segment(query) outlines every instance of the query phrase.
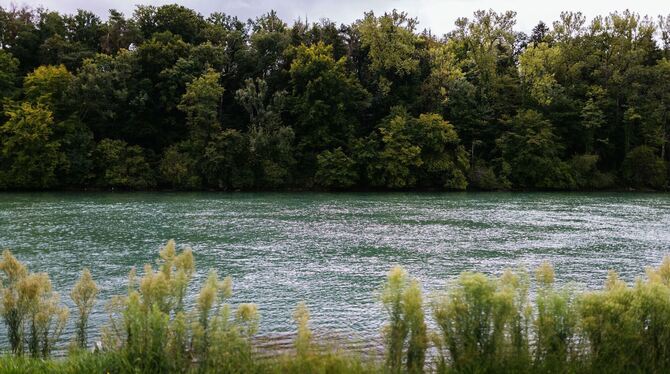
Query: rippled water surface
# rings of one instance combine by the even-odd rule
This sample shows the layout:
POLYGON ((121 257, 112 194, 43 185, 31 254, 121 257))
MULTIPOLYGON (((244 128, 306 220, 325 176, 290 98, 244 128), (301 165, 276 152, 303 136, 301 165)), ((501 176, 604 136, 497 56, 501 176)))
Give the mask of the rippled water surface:
MULTIPOLYGON (((533 267, 546 259, 556 266, 558 279, 598 288, 608 269, 618 270, 627 281, 643 273, 643 267, 659 263, 663 255, 670 253, 670 194, 561 194, 557 193, 395 194, 314 194, 114 193, 106 194, 42 193, 38 194, 0 194, 0 248, 9 248, 34 271, 47 271, 65 300, 82 267, 90 267, 102 290, 102 300, 123 292, 129 268, 153 261, 160 246, 171 238, 194 249, 200 282, 211 267, 235 279, 235 302, 256 302, 260 307, 264 335, 292 331, 291 314, 296 303, 304 299, 310 307, 314 328, 362 337, 378 335, 383 318, 375 295, 389 267, 400 263, 419 279, 428 292, 443 288, 446 282, 465 269, 499 274, 504 268, 533 267)), ((92 322, 97 326, 105 321, 102 304, 98 303, 92 322)))

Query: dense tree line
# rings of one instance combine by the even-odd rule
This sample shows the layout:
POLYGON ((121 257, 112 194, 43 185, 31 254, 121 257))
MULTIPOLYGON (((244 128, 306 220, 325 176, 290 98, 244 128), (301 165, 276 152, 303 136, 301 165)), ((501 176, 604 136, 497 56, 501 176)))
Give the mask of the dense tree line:
POLYGON ((106 21, 83 9, 72 15, 16 6, 0 7, 0 189, 103 188, 151 189, 156 188, 234 190, 243 189, 586 189, 619 188, 664 189, 668 184, 670 110, 670 16, 654 19, 627 11, 587 20, 581 13, 566 12, 550 26, 540 22, 529 35, 515 30, 515 12, 477 11, 472 18, 459 18, 452 32, 440 37, 419 29, 417 20, 397 11, 379 15, 369 12, 352 24, 339 26, 330 21, 285 23, 273 11, 247 22, 221 12, 205 16, 179 5, 138 6, 131 18, 111 9, 106 21))

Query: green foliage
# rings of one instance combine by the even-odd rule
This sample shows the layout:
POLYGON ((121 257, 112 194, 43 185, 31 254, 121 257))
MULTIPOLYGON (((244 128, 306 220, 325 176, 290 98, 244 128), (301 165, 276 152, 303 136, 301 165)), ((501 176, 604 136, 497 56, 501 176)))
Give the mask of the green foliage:
POLYGON ((16 92, 16 84, 18 79, 19 61, 6 51, 4 50, 0 50, 0 99, 11 97, 16 92))
POLYGON ((520 70, 521 79, 529 86, 531 97, 541 105, 550 105, 561 92, 561 86, 557 83, 553 73, 556 69, 556 65, 561 64, 561 54, 560 47, 556 46, 551 47, 546 43, 541 43, 537 45, 529 46, 519 58, 520 70))
MULTIPOLYGON (((16 182, 8 171, 13 161, 1 161, 0 186, 4 188, 86 188, 93 185, 112 186, 99 180, 106 172, 90 162, 99 143, 111 138, 142 149, 146 159, 162 178, 143 178, 137 183, 119 178, 118 184, 140 189, 159 187, 183 189, 449 189, 586 189, 627 187, 665 189, 668 175, 659 165, 670 162, 668 143, 670 128, 670 93, 665 84, 670 78, 668 17, 651 18, 630 11, 616 12, 589 20, 581 13, 565 12, 551 25, 540 22, 529 35, 516 30, 516 12, 476 11, 470 18, 457 18, 453 29, 442 38, 419 28, 419 20, 396 10, 379 15, 369 11, 352 24, 340 25, 326 19, 313 24, 299 19, 289 26, 273 10, 247 22, 219 12, 206 16, 175 3, 161 6, 139 5, 128 17, 112 9, 106 18, 82 9, 73 14, 14 6, 0 8, 0 88, 5 124, 14 108, 29 104, 51 111, 54 131, 49 138, 61 148, 45 157, 45 177, 16 182), (647 158, 642 177, 634 163, 643 156, 637 147, 652 147, 661 163, 647 158), (324 164, 344 161, 336 148, 356 163, 351 167, 339 167, 325 175, 324 164)), ((0 145, 13 135, 0 132, 0 145)))
POLYGON ((358 121, 357 114, 368 105, 369 98, 367 93, 356 79, 346 71, 345 59, 335 60, 332 55, 332 47, 319 43, 309 47, 303 45, 295 48, 295 56, 289 70, 292 88, 291 109, 296 121, 294 125, 295 133, 298 139, 297 150, 304 160, 309 172, 314 173, 316 154, 325 150, 347 145, 354 135, 358 121))
POLYGON ((2 302, 1 312, 7 329, 12 353, 19 355, 23 354, 26 348, 32 357, 48 358, 64 327, 69 315, 69 310, 60 304, 58 294, 53 292, 51 282, 47 274, 43 273, 29 273, 26 267, 17 260, 7 249, 0 263, 0 269, 3 273, 2 302))
POLYGON ((579 340, 577 336, 577 327, 576 302, 574 293, 569 289, 558 290, 554 289, 554 270, 549 264, 545 263, 536 270, 536 279, 538 286, 538 292, 536 300, 537 312, 534 323, 535 333, 535 363, 544 372, 550 372, 558 368, 567 366, 578 359, 578 349, 579 340))
POLYGON ((414 32, 418 21, 405 13, 394 10, 390 13, 386 13, 382 16, 376 17, 373 12, 366 13, 364 19, 357 25, 360 31, 362 45, 369 49, 369 55, 373 69, 380 72, 390 72, 401 76, 414 73, 419 69, 416 46, 418 39, 414 32))
POLYGON ((487 277, 481 274, 463 273, 447 293, 436 299, 433 308, 434 317, 441 332, 437 341, 441 351, 440 366, 444 371, 450 365, 455 372, 522 371, 528 367, 528 327, 530 323, 531 312, 527 302, 528 283, 524 277, 507 272, 499 279, 487 277))
POLYGON ((26 102, 16 105, 12 105, 5 110, 5 116, 9 119, 0 128, 0 158, 2 162, 0 168, 0 187, 5 188, 41 189, 55 187, 58 183, 56 172, 67 162, 59 141, 54 138, 54 122, 52 112, 42 104, 32 104, 26 102))
POLYGON ((34 103, 38 103, 46 105, 55 110, 59 104, 62 104, 69 87, 74 77, 66 68, 63 64, 58 66, 41 66, 25 77, 23 90, 26 99, 34 103))
POLYGON ((501 151, 504 161, 510 165, 511 171, 509 177, 512 183, 521 187, 532 188, 557 189, 571 189, 575 187, 574 179, 567 164, 560 160, 561 146, 554 132, 553 126, 536 111, 528 110, 520 113, 510 121, 511 129, 498 140, 498 146, 501 151))
POLYGON ((386 311, 389 316, 389 323, 385 326, 384 333, 387 352, 386 359, 386 364, 390 372, 401 372, 404 365, 408 373, 418 373, 423 372, 427 346, 427 329, 424 319, 422 295, 418 281, 409 278, 405 270, 399 267, 394 267, 388 274, 381 298, 386 311))
POLYGON ((200 174, 199 165, 197 155, 197 148, 189 141, 184 141, 171 146, 166 149, 161 160, 159 168, 162 177, 169 185, 179 189, 197 189, 202 187, 202 181, 200 174))
POLYGON ((315 176, 315 180, 318 185, 328 188, 340 189, 352 187, 356 184, 358 177, 355 167, 355 161, 344 153, 341 146, 332 151, 327 150, 321 153, 317 157, 317 171, 315 176))
POLYGON ((208 185, 215 188, 227 190, 234 189, 248 188, 253 185, 253 176, 252 171, 248 168, 250 156, 249 150, 250 150, 248 137, 236 130, 225 130, 214 136, 205 149, 203 165, 206 180, 208 185))
POLYGON ((579 188, 596 189, 611 188, 615 183, 614 177, 610 174, 599 171, 597 165, 599 159, 598 155, 588 154, 576 155, 570 160, 570 167, 572 170, 576 183, 579 188))
POLYGON ((186 121, 191 133, 191 137, 196 141, 207 141, 212 133, 214 133, 220 129, 220 125, 218 121, 218 110, 220 101, 223 94, 224 90, 219 84, 220 74, 209 69, 205 74, 197 78, 187 85, 186 92, 182 97, 181 101, 178 108, 186 113, 186 121))
POLYGON ((97 184, 102 187, 140 189, 145 189, 153 187, 155 183, 153 172, 151 167, 146 159, 143 149, 139 146, 132 146, 120 140, 104 139, 98 143, 94 155, 96 169, 98 173, 97 178, 97 184))
POLYGON ((380 127, 381 139, 383 147, 379 155, 379 166, 382 171, 381 179, 384 186, 390 188, 403 188, 419 186, 438 186, 445 189, 462 190, 466 188, 467 182, 466 177, 468 165, 467 156, 452 125, 442 119, 441 115, 433 114, 423 114, 416 118, 411 117, 403 108, 396 108, 394 114, 385 120, 380 127))
MULTIPOLYGON (((572 285, 556 286, 554 268, 545 262, 536 269, 533 286, 526 271, 504 271, 499 277, 465 272, 432 297, 431 308, 436 328, 430 332, 425 320, 423 296, 418 282, 397 266, 390 270, 381 292, 381 304, 389 316, 382 333, 386 350, 383 362, 372 353, 332 349, 311 331, 307 306, 300 302, 294 313, 297 330, 294 340, 295 351, 274 355, 253 345, 260 319, 257 305, 245 303, 234 306, 229 303, 233 290, 232 278, 220 278, 212 269, 197 293, 191 292, 196 270, 194 256, 189 248, 179 251, 171 239, 160 251, 155 266, 146 265, 140 277, 132 270, 129 277, 127 294, 113 298, 106 307, 109 317, 108 325, 103 328, 102 344, 95 353, 72 349, 66 358, 48 359, 68 318, 68 309, 61 305, 46 273, 32 273, 7 250, 0 261, 1 296, 0 315, 4 321, 11 354, 0 357, 0 371, 5 372, 65 373, 102 372, 118 373, 197 372, 357 373, 436 372, 440 373, 505 372, 526 373, 667 372, 670 367, 670 257, 666 257, 657 268, 648 268, 644 277, 629 285, 610 272, 601 291, 579 291, 572 285)), ((77 334, 78 338, 95 303, 97 288, 90 273, 85 270, 70 294, 78 310, 77 334)))
POLYGON ((287 185, 295 162, 293 145, 295 134, 291 127, 284 126, 282 122, 281 113, 285 105, 285 92, 281 91, 269 95, 267 81, 260 79, 253 80, 247 79, 244 87, 236 92, 236 98, 249 114, 249 142, 251 162, 250 167, 256 171, 256 186, 274 188, 287 185))
POLYGON ((667 182, 667 166, 665 161, 657 155, 653 148, 646 146, 640 146, 633 149, 627 154, 623 164, 623 174, 626 181, 630 186, 638 188, 650 188, 659 189, 664 187, 667 182))
POLYGON ((79 348, 87 348, 87 339, 88 319, 95 304, 98 291, 97 284, 93 281, 91 273, 88 269, 84 269, 81 276, 71 291, 70 296, 77 308, 78 312, 78 319, 76 323, 76 342, 79 348))
POLYGON ((382 171, 383 169, 382 180, 383 185, 390 188, 396 188, 415 187, 417 180, 416 174, 412 170, 417 169, 424 163, 420 156, 421 150, 420 145, 414 144, 411 134, 411 119, 407 113, 401 109, 396 115, 388 119, 380 128, 381 138, 383 145, 383 149, 379 155, 382 171))
POLYGON ((478 159, 470 169, 468 177, 469 185, 476 189, 483 190, 496 190, 510 187, 506 183, 498 178, 493 168, 486 165, 483 161, 478 159))

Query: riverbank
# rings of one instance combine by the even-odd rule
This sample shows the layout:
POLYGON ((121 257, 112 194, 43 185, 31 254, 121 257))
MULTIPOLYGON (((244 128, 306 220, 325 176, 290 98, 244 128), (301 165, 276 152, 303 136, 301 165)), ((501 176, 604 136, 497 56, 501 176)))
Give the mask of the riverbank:
POLYGON ((154 266, 146 265, 142 271, 131 270, 127 283, 127 293, 113 298, 105 307, 109 317, 102 329, 102 340, 94 344, 88 340, 90 312, 97 302, 98 286, 93 275, 85 270, 68 296, 76 308, 67 308, 54 289, 47 274, 31 272, 8 251, 4 251, 0 267, 3 282, 1 311, 10 354, 0 358, 0 372, 69 373, 138 373, 226 372, 249 373, 366 373, 431 372, 450 373, 501 372, 592 373, 665 372, 670 369, 670 345, 664 344, 670 336, 670 257, 666 257, 659 267, 646 269, 646 276, 629 285, 614 272, 609 272, 602 289, 589 291, 556 284, 554 268, 546 262, 532 272, 507 270, 497 277, 465 271, 443 291, 425 298, 420 283, 400 267, 391 268, 379 290, 379 301, 386 313, 381 334, 384 349, 381 354, 369 348, 357 349, 315 338, 307 305, 299 302, 293 312, 295 331, 291 348, 272 348, 272 344, 256 338, 261 320, 256 303, 230 303, 233 292, 231 277, 221 278, 212 270, 195 295, 186 294, 196 269, 192 249, 178 250, 173 240, 161 249, 154 266), (70 312, 77 328, 76 337, 64 346, 60 337, 70 312), (51 359, 51 353, 58 349, 68 351, 67 357, 51 359), (426 324, 430 315, 435 325, 426 324))

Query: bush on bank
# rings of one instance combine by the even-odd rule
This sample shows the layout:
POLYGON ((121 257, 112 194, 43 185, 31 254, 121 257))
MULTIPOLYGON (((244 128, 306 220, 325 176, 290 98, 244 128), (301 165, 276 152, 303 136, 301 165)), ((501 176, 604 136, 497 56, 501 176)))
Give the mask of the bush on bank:
POLYGON ((156 266, 146 265, 141 275, 132 270, 129 276, 127 294, 113 298, 104 308, 109 314, 108 323, 102 327, 102 340, 95 351, 87 350, 88 317, 95 306, 98 287, 86 269, 69 294, 76 307, 74 339, 68 346, 56 346, 69 315, 46 274, 31 272, 7 250, 0 261, 1 297, 0 314, 5 325, 6 354, 0 358, 0 373, 187 373, 191 372, 218 373, 418 373, 427 372, 450 373, 595 373, 670 372, 670 257, 666 257, 658 268, 648 268, 645 276, 628 285, 611 271, 602 290, 578 292, 573 286, 556 286, 553 268, 545 262, 531 275, 524 271, 506 271, 498 277, 464 272, 443 291, 424 300, 419 282, 400 267, 391 268, 381 292, 380 300, 388 316, 383 332, 385 357, 353 351, 328 349, 313 337, 309 323, 309 310, 303 302, 298 305, 294 314, 297 331, 292 352, 262 356, 252 340, 259 328, 259 315, 256 304, 231 305, 232 281, 211 271, 193 300, 186 300, 195 270, 195 261, 190 248, 178 252, 173 240, 160 250, 156 266), (65 358, 50 358, 53 350, 68 351, 65 358), (428 329, 425 312, 431 313, 435 328, 428 329))

